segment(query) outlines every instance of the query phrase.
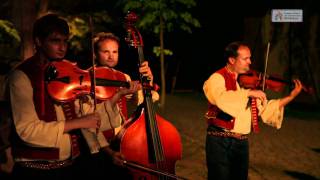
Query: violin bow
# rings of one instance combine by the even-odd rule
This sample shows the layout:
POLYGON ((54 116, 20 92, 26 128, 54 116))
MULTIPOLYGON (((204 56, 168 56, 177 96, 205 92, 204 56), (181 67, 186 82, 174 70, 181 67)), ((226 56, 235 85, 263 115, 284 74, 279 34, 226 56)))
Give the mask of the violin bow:
MULTIPOLYGON (((96 80, 95 65, 94 48, 93 30, 93 23, 92 16, 89 16, 89 26, 91 34, 90 38, 91 46, 91 52, 92 66, 92 70, 91 87, 91 94, 94 101, 94 112, 96 112, 97 107, 96 90, 96 80)), ((99 128, 96 128, 96 135, 98 134, 99 128)))
POLYGON ((93 21, 91 16, 89 16, 89 26, 91 34, 91 53, 92 57, 91 55, 92 63, 92 72, 91 87, 91 91, 94 102, 94 111, 96 111, 97 102, 96 95, 96 80, 95 76, 96 78, 95 71, 95 65, 94 48, 93 31, 93 21))
POLYGON ((270 47, 270 42, 268 42, 267 47, 266 57, 265 62, 264 71, 263 78, 262 87, 262 91, 264 91, 265 90, 266 74, 268 64, 268 60, 270 47))
POLYGON ((150 168, 131 161, 125 161, 124 159, 123 163, 127 166, 129 167, 138 169, 144 171, 155 173, 161 175, 163 175, 174 179, 189 180, 185 178, 180 176, 163 171, 156 169, 150 168))

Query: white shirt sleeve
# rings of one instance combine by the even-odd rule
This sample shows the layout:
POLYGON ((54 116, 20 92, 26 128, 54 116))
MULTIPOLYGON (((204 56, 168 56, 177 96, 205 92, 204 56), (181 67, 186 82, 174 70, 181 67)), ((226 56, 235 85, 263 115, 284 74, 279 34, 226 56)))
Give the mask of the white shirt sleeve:
MULTIPOLYGON (((24 142, 31 146, 36 147, 52 147, 59 148, 59 156, 60 160, 64 160, 70 157, 71 147, 71 142, 69 133, 64 133, 65 119, 62 108, 61 106, 54 105, 56 112, 57 117, 57 121, 45 122, 47 121, 40 120, 37 114, 34 103, 33 98, 37 94, 33 94, 33 89, 30 81, 26 74, 20 70, 16 70, 9 75, 8 84, 12 112, 14 124, 18 135, 24 142)), ((18 160, 25 160, 23 159, 15 159, 18 160)))
POLYGON ((33 98, 37 94, 33 94, 33 89, 31 85, 30 81, 26 74, 21 71, 17 70, 10 75, 9 80, 10 101, 11 103, 13 118, 17 133, 22 140, 34 146, 53 147, 59 147, 59 145, 64 144, 60 141, 65 141, 69 142, 69 135, 64 134, 64 120, 47 122, 40 120, 35 109, 33 98))
POLYGON ((264 105, 260 103, 256 103, 258 104, 259 114, 263 122, 269 125, 278 129, 280 129, 282 124, 284 113, 284 107, 280 108, 279 109, 279 104, 280 100, 278 99, 274 100, 271 100, 267 101, 265 105, 264 105))
POLYGON ((214 74, 210 76, 208 80, 204 83, 203 90, 205 95, 210 103, 215 105, 223 111, 228 114, 234 117, 236 117, 246 108, 248 101, 248 90, 247 90, 240 88, 237 84, 237 90, 226 90, 225 83, 223 76, 217 73, 214 73, 214 74))

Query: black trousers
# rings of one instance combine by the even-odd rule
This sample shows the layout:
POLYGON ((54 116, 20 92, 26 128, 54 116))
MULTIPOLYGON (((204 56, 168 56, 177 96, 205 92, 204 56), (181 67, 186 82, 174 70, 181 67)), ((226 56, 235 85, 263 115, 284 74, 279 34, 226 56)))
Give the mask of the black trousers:
POLYGON ((86 170, 89 175, 90 173, 90 177, 86 177, 90 179, 96 178, 100 178, 103 177, 103 179, 114 180, 121 179, 125 180, 129 180, 132 179, 132 178, 128 169, 124 167, 120 167, 114 164, 113 163, 111 157, 108 156, 105 152, 101 151, 99 153, 93 154, 85 159, 83 159, 85 163, 87 168, 86 170))
MULTIPOLYGON (((208 172, 208 180, 247 180, 248 178, 249 151, 249 147, 248 140, 241 140, 229 137, 222 137, 207 135, 206 140, 206 157, 208 172)), ((207 130, 212 130, 211 126, 207 130)))

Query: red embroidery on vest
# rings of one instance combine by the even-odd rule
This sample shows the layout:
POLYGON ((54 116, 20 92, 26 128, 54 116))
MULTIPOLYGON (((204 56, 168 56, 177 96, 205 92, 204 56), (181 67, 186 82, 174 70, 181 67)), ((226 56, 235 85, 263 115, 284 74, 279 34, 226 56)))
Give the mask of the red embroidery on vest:
POLYGON ((250 99, 251 103, 251 107, 252 123, 252 128, 254 133, 258 133, 260 130, 258 124, 258 111, 256 102, 256 98, 252 98, 250 99))
MULTIPOLYGON (((71 152, 72 158, 74 158, 80 155, 80 150, 79 143, 80 135, 78 130, 74 130, 70 132, 69 131, 70 136, 71 146, 71 152)), ((61 105, 66 119, 66 121, 68 121, 72 119, 76 118, 74 103, 74 101, 70 101, 72 102, 66 102, 61 105)))

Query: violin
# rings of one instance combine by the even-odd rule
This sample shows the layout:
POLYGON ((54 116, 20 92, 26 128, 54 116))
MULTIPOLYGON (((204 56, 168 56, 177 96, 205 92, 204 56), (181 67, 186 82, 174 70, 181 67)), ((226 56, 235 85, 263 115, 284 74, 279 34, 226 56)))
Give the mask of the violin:
MULTIPOLYGON (((281 78, 276 76, 266 75, 265 80, 265 82, 263 82, 263 74, 254 70, 249 70, 248 72, 243 74, 239 74, 238 79, 239 85, 247 89, 267 89, 271 90, 275 92, 281 92, 287 87, 291 88, 294 87, 294 83, 289 81, 287 81, 281 78)), ((304 86, 303 84, 303 90, 308 93, 311 94, 313 93, 313 88, 304 86)))
POLYGON ((92 71, 80 69, 76 64, 66 60, 52 62, 47 68, 46 71, 45 80, 47 84, 47 89, 48 93, 54 100, 62 102, 73 100, 83 95, 92 95, 92 92, 95 90, 96 99, 105 100, 113 96, 117 91, 118 87, 128 87, 131 85, 125 81, 118 81, 114 75, 112 70, 107 68, 99 67, 95 67, 95 80, 96 86, 92 86, 93 78, 92 71), (92 88, 95 87, 95 89, 92 88))

